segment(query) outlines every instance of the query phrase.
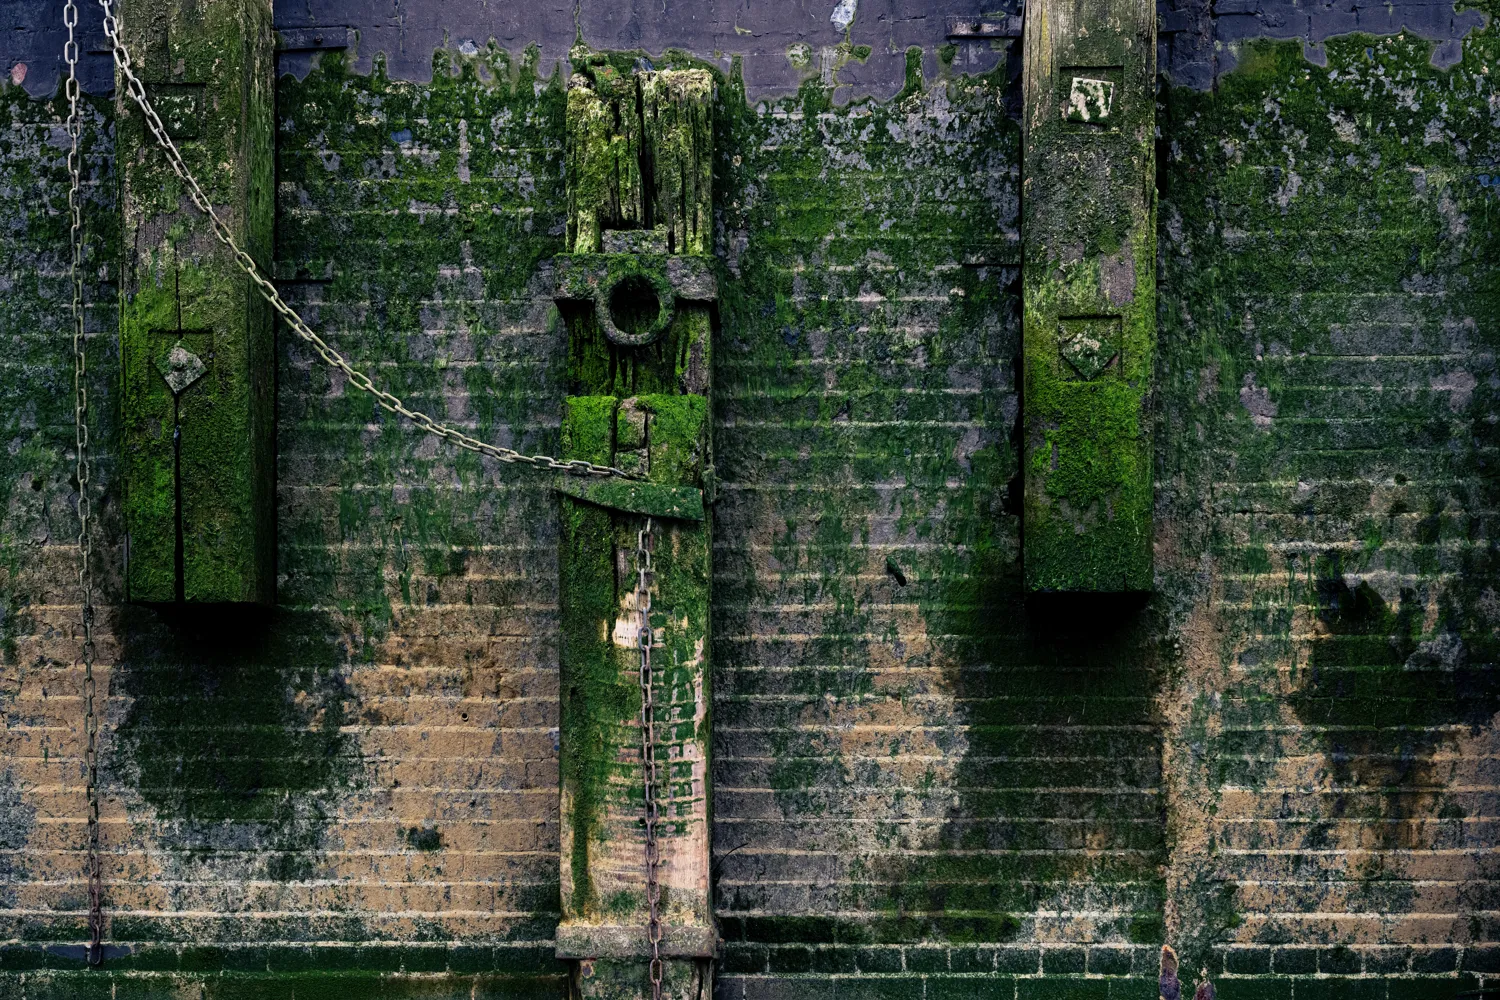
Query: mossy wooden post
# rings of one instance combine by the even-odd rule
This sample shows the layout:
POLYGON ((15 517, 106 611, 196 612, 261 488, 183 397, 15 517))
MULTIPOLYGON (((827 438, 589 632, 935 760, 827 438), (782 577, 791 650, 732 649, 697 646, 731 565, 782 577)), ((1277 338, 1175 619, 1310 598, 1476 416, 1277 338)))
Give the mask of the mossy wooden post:
POLYGON ((577 996, 616 999, 650 997, 644 834, 636 574, 638 533, 651 518, 654 572, 651 596, 661 891, 665 996, 684 999, 712 993, 707 978, 717 944, 711 909, 709 855, 709 684, 710 502, 713 484, 709 431, 710 359, 714 277, 709 261, 712 79, 701 69, 623 74, 606 61, 578 49, 567 114, 570 204, 569 253, 556 259, 557 299, 567 321, 570 360, 563 426, 563 457, 612 465, 641 476, 641 480, 566 479, 561 485, 562 699, 561 897, 563 917, 556 936, 558 957, 572 960, 577 996))
MULTIPOLYGON (((122 190, 122 275, 120 321, 122 364, 123 467, 128 597, 136 602, 271 602, 274 598, 273 330, 271 313, 192 204, 123 86, 117 86, 118 161, 122 190)), ((270 262, 273 218, 273 141, 274 53, 271 0, 122 0, 118 10, 121 32, 151 98, 187 164, 243 248, 264 267, 270 262)))
POLYGON ((1155 327, 1154 151, 1155 5, 1150 0, 1038 0, 1026 6, 1023 128, 1024 492, 1023 550, 1027 587, 1037 591, 1140 591, 1152 588, 1152 452, 1146 406, 1152 379, 1155 327))

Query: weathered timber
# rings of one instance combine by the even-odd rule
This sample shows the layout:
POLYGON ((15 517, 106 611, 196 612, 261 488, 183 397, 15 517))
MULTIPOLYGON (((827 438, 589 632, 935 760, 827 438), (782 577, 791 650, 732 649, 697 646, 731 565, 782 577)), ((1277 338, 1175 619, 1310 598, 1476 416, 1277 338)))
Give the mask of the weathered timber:
POLYGON ((717 948, 709 875, 709 702, 708 643, 711 520, 704 499, 713 482, 709 438, 709 358, 716 282, 703 255, 708 242, 712 80, 703 70, 622 73, 575 50, 576 75, 567 101, 571 253, 555 260, 556 296, 568 326, 568 395, 563 423, 565 457, 608 463, 643 478, 644 482, 563 483, 561 501, 562 734, 561 921, 556 934, 556 955, 570 961, 578 995, 599 998, 649 997, 648 886, 645 867, 637 553, 639 534, 651 518, 650 612, 655 739, 664 996, 698 996, 717 948))
POLYGON ((664 251, 676 254, 703 255, 711 250, 712 123, 711 118, 712 77, 704 70, 649 71, 625 75, 606 60, 576 49, 573 60, 587 70, 574 76, 568 96, 569 249, 579 254, 601 251, 607 232, 661 231, 664 251))
POLYGON ((1138 591, 1152 588, 1152 453, 1146 406, 1151 386, 1155 340, 1154 134, 1155 10, 1147 0, 1046 0, 1026 7, 1023 178, 1024 498, 1023 550, 1026 582, 1031 590, 1138 591))
MULTIPOLYGON (((128 543, 127 596, 137 602, 270 602, 274 595, 273 318, 196 208, 122 85, 116 97, 122 221, 121 340, 124 506, 128 543)), ((135 55, 137 71, 186 162, 242 246, 263 268, 269 263, 273 220, 273 40, 270 0, 125 0, 119 8, 122 38, 135 55)))

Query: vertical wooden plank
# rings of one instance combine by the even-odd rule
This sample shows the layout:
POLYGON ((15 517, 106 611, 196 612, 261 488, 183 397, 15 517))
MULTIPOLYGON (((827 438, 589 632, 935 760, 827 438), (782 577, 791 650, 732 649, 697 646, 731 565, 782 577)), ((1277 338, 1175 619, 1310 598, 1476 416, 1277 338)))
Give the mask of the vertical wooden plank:
POLYGON ((670 253, 704 255, 711 251, 712 221, 710 196, 712 164, 708 151, 712 144, 711 105, 712 79, 701 70, 670 70, 640 74, 642 101, 655 177, 655 223, 668 229, 670 253))
POLYGON ((582 76, 575 79, 569 90, 566 113, 569 215, 567 247, 571 253, 598 253, 601 247, 601 216, 606 210, 612 173, 609 167, 611 135, 608 106, 582 76))
POLYGON ((642 177, 643 140, 636 79, 622 76, 614 66, 590 56, 590 73, 578 73, 571 80, 567 108, 567 155, 569 175, 569 251, 576 253, 600 252, 602 231, 639 229, 647 225, 650 214, 650 194, 642 177))
POLYGON ((558 258, 559 292, 569 332, 569 391, 563 421, 563 456, 616 465, 645 481, 564 484, 561 502, 561 921, 556 932, 557 956, 574 960, 575 995, 603 999, 649 997, 646 881, 641 817, 643 801, 636 573, 638 533, 651 516, 653 541, 650 600, 660 823, 658 833, 666 997, 701 996, 716 941, 710 888, 709 759, 711 524, 701 497, 710 478, 709 415, 712 308, 700 289, 679 299, 672 275, 686 271, 685 254, 706 254, 711 236, 711 76, 702 70, 643 71, 622 80, 607 62, 575 50, 576 75, 568 110, 571 255, 558 258), (630 321, 615 311, 663 318, 660 327, 630 321), (570 287, 575 278, 592 290, 570 287))
POLYGON ((1024 327, 1024 504, 1023 549, 1027 585, 1032 590, 1141 591, 1152 587, 1152 449, 1146 408, 1152 381, 1155 328, 1154 134, 1155 130, 1155 8, 1151 0, 1037 0, 1027 5, 1024 44, 1023 267, 1024 327))
MULTIPOLYGON (((269 602, 274 599, 274 464, 272 315, 189 199, 123 86, 117 88, 118 142, 124 250, 120 315, 125 516, 129 542, 128 593, 132 601, 269 602)), ((124 0, 119 7, 123 41, 142 56, 138 71, 183 157, 241 245, 268 272, 274 210, 273 123, 274 50, 270 0, 124 0)))

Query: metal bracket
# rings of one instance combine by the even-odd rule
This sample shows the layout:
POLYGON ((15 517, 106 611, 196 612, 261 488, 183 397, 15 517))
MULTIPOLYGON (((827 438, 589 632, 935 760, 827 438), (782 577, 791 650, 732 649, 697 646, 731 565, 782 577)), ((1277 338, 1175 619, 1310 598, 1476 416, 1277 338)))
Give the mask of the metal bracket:
MULTIPOLYGON (((1012 39, 1023 37, 1023 15, 1000 15, 990 18, 951 17, 947 19, 947 37, 951 40, 1012 39)), ((1173 34, 1190 30, 1193 20, 1191 12, 1158 8, 1158 34, 1173 34)))
POLYGON ((277 52, 285 52, 342 49, 350 47, 351 29, 347 26, 329 26, 279 29, 278 34, 277 52))
POLYGON ((203 362, 198 356, 187 349, 179 339, 165 359, 159 359, 155 365, 175 397, 180 396, 182 392, 196 382, 206 373, 207 369, 203 362))
POLYGON ((1005 39, 1022 37, 1023 31, 1022 25, 1023 19, 1021 15, 1001 15, 993 18, 949 17, 947 21, 947 38, 958 40, 1005 39))

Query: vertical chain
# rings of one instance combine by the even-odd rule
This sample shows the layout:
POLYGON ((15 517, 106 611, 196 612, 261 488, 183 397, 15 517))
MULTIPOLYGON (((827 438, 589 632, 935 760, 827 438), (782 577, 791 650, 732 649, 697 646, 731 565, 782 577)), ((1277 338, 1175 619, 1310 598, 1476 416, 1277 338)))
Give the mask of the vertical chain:
POLYGON ((81 197, 81 131, 80 86, 77 74, 79 49, 75 30, 78 23, 78 9, 73 0, 66 0, 63 16, 67 34, 63 55, 67 67, 66 94, 69 105, 67 128, 70 141, 68 158, 71 261, 75 431, 75 476, 78 492, 78 547, 83 641, 82 646, 85 748, 84 754, 87 812, 87 867, 90 938, 87 955, 89 965, 98 966, 102 960, 102 879, 100 853, 97 748, 97 732, 94 625, 90 483, 86 349, 82 274, 84 245, 81 197))
POLYGON ((635 598, 638 617, 638 642, 640 653, 639 680, 642 698, 640 717, 644 782, 645 861, 648 912, 647 936, 650 949, 649 975, 652 989, 652 1000, 662 1000, 663 965, 660 953, 662 932, 660 918, 659 852, 656 827, 658 819, 656 751, 654 729, 655 708, 651 658, 653 634, 650 624, 652 568, 652 520, 648 517, 643 528, 638 532, 636 556, 637 585, 635 598))

